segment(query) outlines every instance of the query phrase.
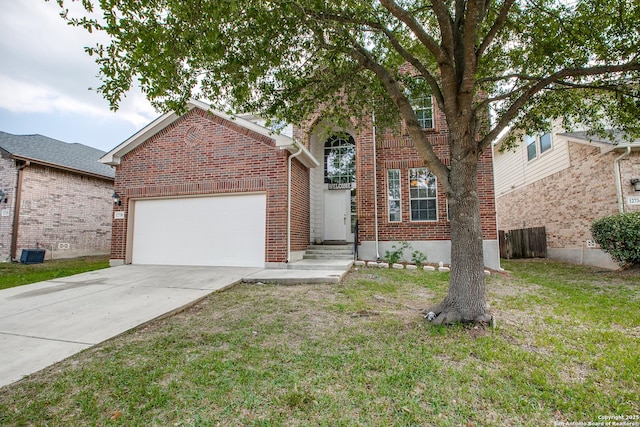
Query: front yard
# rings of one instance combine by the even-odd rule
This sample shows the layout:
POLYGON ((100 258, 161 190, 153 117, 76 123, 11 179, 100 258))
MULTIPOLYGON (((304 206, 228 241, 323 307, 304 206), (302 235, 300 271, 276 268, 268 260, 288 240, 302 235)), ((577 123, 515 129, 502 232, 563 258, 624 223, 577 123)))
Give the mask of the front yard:
POLYGON ((96 256, 94 257, 86 257, 51 260, 47 260, 43 263, 38 264, 0 263, 0 290, 41 281, 49 280, 99 269, 109 267, 108 256, 96 256))
POLYGON ((435 327, 424 321, 416 310, 439 300, 446 292, 448 274, 369 269, 352 272, 344 283, 335 285, 276 286, 268 285, 240 285, 213 295, 184 313, 151 324, 93 348, 0 391, 0 425, 54 425, 267 426, 291 425, 446 426, 546 426, 619 420, 640 424, 640 277, 639 273, 612 273, 540 260, 503 263, 509 274, 488 277, 488 300, 497 319, 496 330, 468 327, 435 327))

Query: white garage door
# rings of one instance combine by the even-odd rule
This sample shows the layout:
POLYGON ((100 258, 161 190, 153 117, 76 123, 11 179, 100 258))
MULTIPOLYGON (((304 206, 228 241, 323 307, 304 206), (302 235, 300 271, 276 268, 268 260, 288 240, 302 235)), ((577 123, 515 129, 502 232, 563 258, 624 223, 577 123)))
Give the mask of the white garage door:
POLYGON ((266 196, 262 194, 225 196, 143 200, 135 201, 133 228, 132 264, 221 266, 263 267, 265 262, 266 196))

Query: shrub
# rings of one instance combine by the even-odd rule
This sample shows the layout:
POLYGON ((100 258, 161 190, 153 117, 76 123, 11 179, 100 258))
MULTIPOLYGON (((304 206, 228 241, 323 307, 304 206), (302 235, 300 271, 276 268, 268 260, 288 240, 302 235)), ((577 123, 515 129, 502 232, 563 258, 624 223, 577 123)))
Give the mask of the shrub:
POLYGON ((397 248, 396 245, 392 245, 391 250, 385 251, 385 255, 383 259, 391 265, 392 264, 397 263, 403 258, 403 254, 405 249, 410 249, 411 247, 408 242, 404 241, 400 242, 397 248))
POLYGON ((411 261, 419 267, 423 265, 427 260, 427 256, 422 252, 418 250, 413 250, 412 246, 406 241, 401 241, 398 246, 392 244, 391 250, 385 251, 385 255, 383 259, 391 265, 400 262, 404 257, 404 251, 407 250, 413 251, 411 253, 411 261))
POLYGON ((421 267, 427 260, 427 255, 422 252, 418 250, 414 250, 412 253, 412 261, 416 266, 421 267))
POLYGON ((632 212, 612 215, 596 220, 592 223, 591 230, 594 239, 602 248, 605 252, 609 253, 613 260, 622 266, 636 264, 640 264, 640 212, 632 212))

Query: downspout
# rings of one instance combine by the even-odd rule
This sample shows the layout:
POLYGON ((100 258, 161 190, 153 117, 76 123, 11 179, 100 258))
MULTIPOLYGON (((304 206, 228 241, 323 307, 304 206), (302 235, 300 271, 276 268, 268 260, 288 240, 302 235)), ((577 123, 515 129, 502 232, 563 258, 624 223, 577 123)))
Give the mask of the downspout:
MULTIPOLYGON (((291 200, 292 178, 292 159, 293 159, 301 154, 303 150, 301 145, 296 153, 292 154, 288 157, 288 180, 287 182, 288 186, 287 209, 287 256, 286 263, 289 263, 291 254, 291 200)), ((294 141, 294 147, 296 144, 294 141)))
POLYGON ((621 175, 619 162, 630 154, 631 150, 631 146, 627 146, 625 152, 614 160, 614 170, 616 182, 617 198, 619 213, 624 213, 624 205, 622 191, 621 175))
POLYGON ((501 266, 500 247, 501 242, 500 241, 500 237, 498 227, 499 220, 498 203, 497 198, 498 198, 496 185, 495 174, 495 156, 494 149, 495 145, 491 144, 492 164, 492 169, 494 180, 493 178, 494 194, 494 208, 496 219, 495 226, 496 224, 496 229, 498 245, 498 270, 503 271, 501 266))
POLYGON ((379 245, 378 217, 378 201, 377 178, 377 168, 376 145, 377 145, 376 138, 377 128, 375 124, 375 112, 376 111, 372 112, 373 132, 373 166, 374 180, 373 178, 374 186, 374 219, 375 237, 376 257, 376 261, 380 260, 379 245))
POLYGON ((13 225, 12 229, 10 257, 11 261, 17 260, 17 249, 19 226, 19 214, 21 203, 21 199, 23 176, 23 169, 31 165, 30 161, 24 161, 26 162, 17 168, 17 178, 14 205, 13 225))

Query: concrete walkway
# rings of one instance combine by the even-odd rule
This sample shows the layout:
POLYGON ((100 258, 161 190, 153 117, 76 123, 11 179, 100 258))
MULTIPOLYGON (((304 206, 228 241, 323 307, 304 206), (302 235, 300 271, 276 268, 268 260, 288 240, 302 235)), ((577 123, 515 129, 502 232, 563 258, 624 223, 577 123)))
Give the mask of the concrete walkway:
POLYGON ((251 283, 272 283, 288 285, 297 284, 340 283, 353 264, 353 260, 301 260, 288 264, 286 269, 265 269, 244 277, 242 282, 251 283))
POLYGON ((159 317, 176 312, 198 301, 213 292, 232 285, 263 269, 255 268, 154 266, 124 265, 0 291, 0 388, 85 349, 159 317))

